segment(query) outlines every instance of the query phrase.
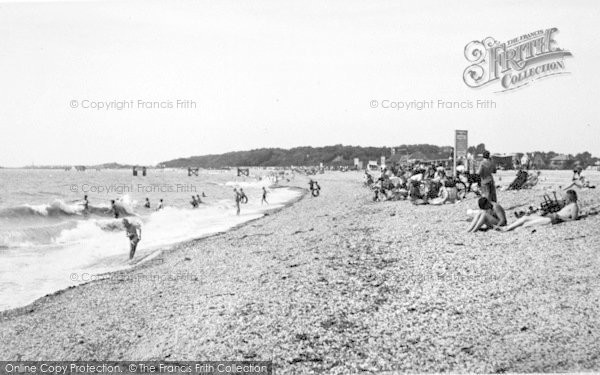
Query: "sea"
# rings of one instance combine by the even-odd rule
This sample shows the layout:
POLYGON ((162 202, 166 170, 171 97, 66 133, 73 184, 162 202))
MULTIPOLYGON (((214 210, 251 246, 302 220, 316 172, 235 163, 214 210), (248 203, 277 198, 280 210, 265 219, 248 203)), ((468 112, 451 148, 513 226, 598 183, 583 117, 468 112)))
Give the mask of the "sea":
MULTIPOLYGON (((297 189, 276 185, 275 173, 267 170, 252 170, 250 176, 237 176, 237 170, 200 170, 198 175, 188 176, 188 171, 179 169, 148 169, 145 177, 140 170, 137 176, 133 176, 132 170, 110 170, 0 169, 0 311, 27 305, 38 298, 65 288, 94 280, 110 272, 130 268, 150 259, 179 243, 226 231, 242 223, 262 217, 268 210, 282 207, 298 198, 301 192, 297 189), (142 238, 133 260, 129 261, 129 243, 122 222, 124 216, 142 225, 142 238), (240 216, 236 214, 233 188, 243 189, 249 201, 241 206, 240 216), (201 197, 202 202, 197 209, 191 206, 192 195, 201 197), (120 217, 115 219, 110 200, 114 200, 120 217), (267 204, 261 204, 263 186, 267 189, 267 204), (82 200, 86 194, 89 203, 86 211, 82 200), (161 198, 165 208, 156 210, 161 198), (144 206, 147 197, 150 202, 150 209, 144 206)), ((294 179, 293 175, 278 175, 280 181, 294 179)))

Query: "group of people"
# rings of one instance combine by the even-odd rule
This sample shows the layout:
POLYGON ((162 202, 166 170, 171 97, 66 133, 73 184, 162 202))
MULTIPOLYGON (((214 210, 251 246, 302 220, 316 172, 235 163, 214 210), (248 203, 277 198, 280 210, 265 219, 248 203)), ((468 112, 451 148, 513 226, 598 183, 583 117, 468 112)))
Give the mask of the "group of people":
POLYGON ((478 204, 480 211, 476 213, 467 231, 474 232, 481 230, 494 229, 502 231, 510 231, 520 227, 526 227, 553 224, 579 219, 579 214, 578 197, 576 192, 571 189, 566 191, 566 198, 564 202, 564 206, 557 212, 549 212, 539 211, 535 214, 522 216, 509 225, 507 220, 505 211, 499 203, 490 201, 487 197, 479 197, 478 204))
MULTIPOLYGON (((587 188, 594 188, 582 175, 582 167, 575 167, 572 183, 564 189, 566 196, 564 200, 557 200, 551 211, 547 206, 537 210, 531 210, 526 214, 517 215, 517 220, 509 224, 505 210, 498 202, 496 187, 494 176, 496 169, 491 159, 489 151, 484 151, 483 159, 474 175, 474 179, 479 186, 478 210, 474 212, 473 219, 466 231, 475 232, 481 230, 494 229, 502 231, 512 231, 516 228, 552 224, 579 219, 578 195, 572 187, 587 188)), ((384 170, 379 179, 375 181, 369 173, 365 171, 365 185, 373 187, 375 194, 374 200, 379 200, 382 195, 386 199, 395 199, 399 198, 409 199, 415 204, 427 204, 438 205, 457 202, 458 198, 455 179, 446 176, 444 165, 433 166, 415 165, 404 170, 400 168, 389 168, 384 170), (419 191, 423 186, 427 186, 426 192, 419 191)), ((519 188, 535 186, 539 179, 540 171, 523 174, 523 181, 519 188)))
MULTIPOLYGON (((242 187, 238 190, 239 189, 235 188, 233 189, 234 195, 234 200, 236 207, 236 215, 240 215, 241 208, 241 204, 245 204, 248 203, 248 198, 242 187)), ((265 187, 263 185, 262 189, 262 193, 261 204, 268 204, 267 197, 268 192, 267 191, 265 187)))
MULTIPOLYGON (((201 205, 199 204, 205 203, 201 200, 200 195, 197 194, 196 196, 192 195, 192 199, 190 203, 191 204, 193 208, 197 208, 201 205)), ((205 193, 203 191, 202 193, 202 197, 206 197, 205 193)))
MULTIPOLYGON (((579 218, 578 194, 570 188, 576 186, 581 187, 585 187, 581 175, 582 167, 576 168, 574 172, 573 183, 566 188, 566 198, 552 207, 559 208, 556 212, 547 211, 546 209, 536 210, 531 210, 531 214, 527 215, 520 215, 515 222, 509 224, 503 207, 498 203, 495 188, 495 184, 492 173, 495 173, 495 169, 490 159, 490 155, 488 151, 484 152, 484 159, 479 169, 478 173, 481 177, 481 197, 478 201, 479 211, 475 214, 467 231, 474 232, 481 230, 494 229, 502 231, 510 231, 520 227, 526 227, 552 224, 552 225, 567 221, 576 220, 579 218)), ((539 176, 538 172, 535 177, 539 176)))
POLYGON ((385 168, 380 176, 375 182, 369 173, 365 171, 365 185, 371 187, 374 192, 374 196, 373 200, 377 201, 382 199, 389 200, 410 199, 413 204, 428 204, 439 205, 447 203, 454 203, 459 199, 455 181, 447 176, 445 168, 442 163, 436 167, 417 164, 406 168, 396 167, 385 168), (426 186, 425 191, 421 191, 421 186, 426 186))

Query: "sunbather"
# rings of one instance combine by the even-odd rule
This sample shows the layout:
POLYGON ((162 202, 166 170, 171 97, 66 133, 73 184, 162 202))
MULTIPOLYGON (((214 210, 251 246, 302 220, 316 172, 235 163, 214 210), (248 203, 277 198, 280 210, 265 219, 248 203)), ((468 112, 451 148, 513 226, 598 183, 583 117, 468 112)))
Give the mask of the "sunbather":
POLYGON ((581 166, 579 166, 574 169, 573 173, 572 182, 570 185, 563 189, 563 190, 567 190, 573 188, 571 187, 586 188, 595 188, 595 186, 591 186, 589 181, 582 175, 582 170, 583 170, 581 166))
POLYGON ((506 225, 507 221, 504 209, 496 202, 492 202, 485 197, 480 197, 478 203, 480 210, 475 216, 468 229, 467 232, 475 232, 481 229, 487 229, 498 228, 506 225))
POLYGON ((504 228, 497 228, 503 231, 510 231, 522 226, 525 227, 553 224, 557 224, 566 221, 577 220, 579 216, 579 208, 577 202, 577 193, 573 190, 568 190, 566 193, 566 204, 560 211, 543 216, 539 215, 524 216, 508 226, 504 228))

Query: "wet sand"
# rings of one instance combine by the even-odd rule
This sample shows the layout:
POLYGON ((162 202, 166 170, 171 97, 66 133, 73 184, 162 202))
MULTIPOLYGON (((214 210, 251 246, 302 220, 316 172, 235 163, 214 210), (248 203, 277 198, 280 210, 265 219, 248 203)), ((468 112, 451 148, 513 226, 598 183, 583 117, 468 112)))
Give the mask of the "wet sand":
MULTIPOLYGON (((405 201, 372 203, 370 191, 362 187, 361 173, 331 173, 316 176, 323 189, 319 198, 305 197, 292 206, 223 234, 179 245, 136 268, 45 297, 28 306, 0 314, 0 359, 91 360, 274 360, 278 373, 339 373, 401 371, 410 372, 531 372, 600 370, 600 215, 578 221, 505 233, 494 232, 467 234, 466 210, 477 206, 475 197, 450 206, 414 206, 405 201)), ((499 192, 499 202, 507 209, 510 223, 514 220, 512 211, 541 203, 545 185, 569 181, 569 172, 543 174, 551 176, 533 191, 499 192)), ((578 191, 583 204, 600 203, 600 189, 578 191)), ((298 178, 294 183, 307 188, 307 178, 298 178)), ((599 178, 589 172, 588 177, 598 184, 599 178)), ((499 183, 506 185, 511 172, 499 183)))

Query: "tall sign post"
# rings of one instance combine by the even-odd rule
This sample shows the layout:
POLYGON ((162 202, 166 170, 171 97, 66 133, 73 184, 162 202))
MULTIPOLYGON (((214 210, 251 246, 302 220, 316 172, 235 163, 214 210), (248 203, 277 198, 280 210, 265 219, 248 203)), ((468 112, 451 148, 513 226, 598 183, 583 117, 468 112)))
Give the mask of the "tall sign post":
POLYGON ((456 171, 458 158, 462 158, 466 159, 467 155, 468 145, 468 130, 455 130, 455 144, 454 151, 453 172, 455 177, 457 175, 456 171))

